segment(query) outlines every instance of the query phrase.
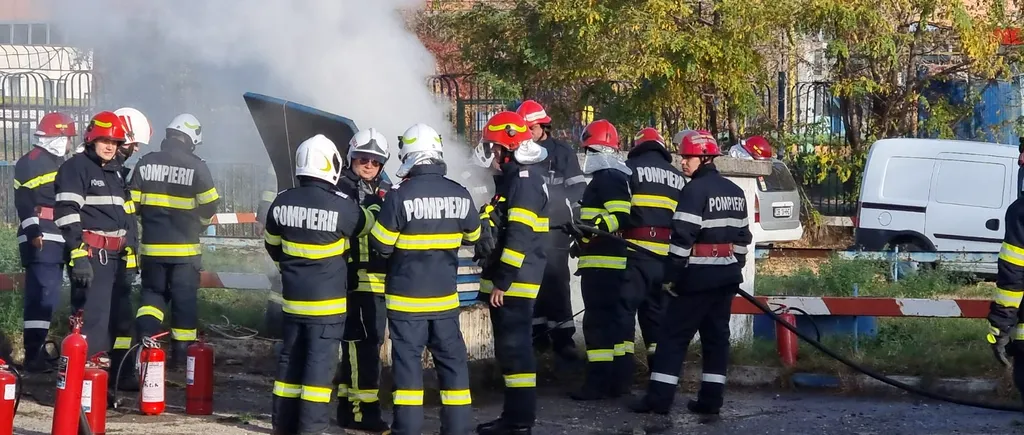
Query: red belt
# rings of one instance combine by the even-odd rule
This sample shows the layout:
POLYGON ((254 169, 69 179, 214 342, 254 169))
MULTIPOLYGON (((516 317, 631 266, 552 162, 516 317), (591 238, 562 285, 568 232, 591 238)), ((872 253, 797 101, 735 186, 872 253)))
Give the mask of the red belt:
POLYGON ((694 244, 691 250, 691 257, 727 257, 732 256, 734 252, 732 244, 694 244))
POLYGON ((669 242, 671 235, 671 229, 662 227, 635 227, 622 231, 623 238, 647 241, 656 241, 669 242))
POLYGON ((51 207, 45 207, 37 206, 36 209, 37 218, 45 220, 54 220, 54 209, 51 207))
POLYGON ((124 247, 125 237, 117 236, 106 236, 87 231, 83 231, 82 236, 82 240, 84 244, 93 249, 101 249, 111 251, 119 251, 124 247))

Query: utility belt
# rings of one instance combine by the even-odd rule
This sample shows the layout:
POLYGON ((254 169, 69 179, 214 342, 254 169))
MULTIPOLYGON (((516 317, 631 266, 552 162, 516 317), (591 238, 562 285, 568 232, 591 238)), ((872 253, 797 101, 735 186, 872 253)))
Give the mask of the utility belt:
POLYGON ((672 232, 670 228, 660 227, 654 227, 648 226, 646 227, 637 227, 628 229, 620 232, 621 237, 634 240, 660 242, 669 242, 671 237, 672 232))
POLYGON ((82 233, 82 240, 88 249, 90 256, 92 255, 92 251, 95 250, 119 252, 125 247, 126 238, 123 236, 109 236, 96 233, 85 229, 82 233))
POLYGON ((54 209, 51 207, 36 206, 35 209, 37 217, 42 220, 46 220, 53 221, 54 219, 54 209))
POLYGON ((720 258, 733 256, 734 252, 734 248, 733 244, 719 244, 697 243, 692 246, 691 250, 690 257, 697 257, 720 258))

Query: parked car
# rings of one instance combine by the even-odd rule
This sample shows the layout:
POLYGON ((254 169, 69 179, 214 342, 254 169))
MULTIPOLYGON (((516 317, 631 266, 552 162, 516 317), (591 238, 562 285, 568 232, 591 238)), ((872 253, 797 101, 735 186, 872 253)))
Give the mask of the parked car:
POLYGON ((804 233, 800 217, 800 195, 798 186, 786 164, 775 157, 772 148, 766 139, 760 136, 752 136, 729 149, 729 156, 737 158, 748 158, 758 160, 769 160, 772 164, 772 173, 767 176, 760 176, 757 180, 758 191, 755 196, 755 218, 749 227, 756 245, 769 245, 773 243, 799 240, 804 233))

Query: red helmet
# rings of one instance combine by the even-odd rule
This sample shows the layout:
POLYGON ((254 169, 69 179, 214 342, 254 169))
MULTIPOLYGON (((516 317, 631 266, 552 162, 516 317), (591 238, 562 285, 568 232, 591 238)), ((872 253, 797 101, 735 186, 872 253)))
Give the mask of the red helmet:
POLYGON ((99 139, 106 138, 118 142, 126 142, 126 130, 120 118, 112 112, 108 111, 104 111, 95 115, 91 120, 85 134, 85 143, 92 143, 99 139))
POLYGON ((663 137, 654 127, 647 127, 638 132, 634 139, 633 145, 637 146, 647 142, 656 142, 663 147, 667 146, 663 137))
POLYGON ((49 137, 67 136, 72 137, 76 136, 75 122, 71 117, 63 113, 55 112, 47 114, 40 119, 35 134, 36 136, 49 137))
POLYGON ((527 100, 520 104, 520 105, 516 112, 518 114, 527 122, 527 126, 530 127, 540 124, 550 124, 552 120, 546 113, 545 109, 537 102, 533 100, 527 100))
POLYGON ((692 130, 683 136, 680 142, 679 149, 679 154, 684 157, 715 156, 721 155, 721 152, 715 139, 711 133, 705 130, 692 130))
POLYGON ((519 114, 509 111, 504 111, 493 116, 487 123, 483 130, 481 138, 481 142, 487 144, 497 144, 509 150, 516 150, 523 142, 533 139, 529 131, 528 124, 519 114))
POLYGON ((604 146, 618 150, 620 146, 619 143, 619 137, 616 129, 609 121, 601 119, 590 123, 584 130, 581 136, 582 147, 600 146, 604 146))
POLYGON ((743 141, 742 148, 756 160, 760 160, 771 159, 773 156, 773 151, 767 139, 762 136, 753 136, 743 141))

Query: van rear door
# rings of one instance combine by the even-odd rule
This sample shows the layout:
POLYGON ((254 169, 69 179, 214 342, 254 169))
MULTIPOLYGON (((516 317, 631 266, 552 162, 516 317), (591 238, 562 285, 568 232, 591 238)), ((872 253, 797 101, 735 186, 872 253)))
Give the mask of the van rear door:
POLYGON ((1010 196, 1005 191, 1011 184, 1017 170, 1011 158, 954 153, 940 153, 932 176, 929 202, 927 207, 926 234, 934 243, 937 251, 953 251, 998 252, 1005 229, 1003 220, 1010 196))

